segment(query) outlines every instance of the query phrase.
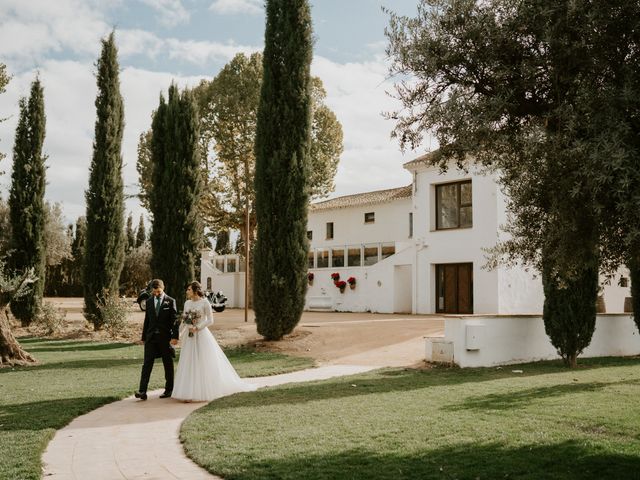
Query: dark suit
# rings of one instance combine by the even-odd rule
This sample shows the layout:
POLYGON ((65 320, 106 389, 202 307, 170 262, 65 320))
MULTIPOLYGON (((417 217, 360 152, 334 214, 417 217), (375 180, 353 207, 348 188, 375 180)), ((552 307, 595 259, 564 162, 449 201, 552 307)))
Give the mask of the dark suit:
POLYGON ((165 294, 162 299, 159 312, 156 314, 155 297, 151 296, 146 303, 145 317, 142 334, 142 340, 144 344, 144 361, 142 369, 139 392, 146 392, 153 367, 155 358, 161 357, 163 362, 165 377, 165 391, 171 392, 173 388, 174 376, 171 339, 178 339, 178 317, 175 300, 165 294))

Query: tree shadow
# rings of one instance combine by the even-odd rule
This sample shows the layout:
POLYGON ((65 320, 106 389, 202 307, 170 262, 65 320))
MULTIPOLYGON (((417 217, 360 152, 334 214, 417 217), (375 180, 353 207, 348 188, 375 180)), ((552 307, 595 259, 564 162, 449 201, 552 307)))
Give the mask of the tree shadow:
MULTIPOLYGON (((20 370, 38 371, 43 370, 55 370, 78 369, 105 369, 133 365, 142 365, 142 357, 138 358, 122 358, 114 359, 110 358, 102 359, 88 359, 69 361, 44 363, 31 366, 16 366, 10 369, 0 369, 0 375, 6 374, 20 370)), ((155 361, 161 362, 159 359, 155 361)))
POLYGON ((432 450, 409 453, 397 451, 384 453, 362 450, 343 451, 324 455, 287 454, 279 449, 268 458, 240 460, 228 468, 217 468, 212 464, 203 465, 211 472, 222 476, 228 480, 290 479, 321 480, 333 479, 400 480, 404 479, 473 480, 479 479, 564 480, 640 479, 640 455, 629 455, 608 451, 601 447, 585 445, 572 440, 554 444, 511 447, 496 443, 480 445, 471 443, 444 447, 432 450))
POLYGON ((561 384, 530 389, 497 394, 491 394, 480 396, 467 398, 462 403, 450 405, 442 408, 446 411, 477 410, 504 410, 516 408, 520 408, 537 400, 575 394, 585 392, 593 392, 616 385, 625 384, 640 384, 640 380, 625 380, 614 382, 601 382, 579 383, 561 384))
POLYGON ((0 431, 58 429, 62 428, 75 418, 108 403, 119 400, 119 397, 111 396, 93 397, 89 396, 75 398, 41 401, 0 406, 0 431))
MULTIPOLYGON (((258 407, 267 404, 302 404, 314 401, 362 396, 373 394, 426 389, 434 387, 462 385, 466 383, 477 383, 504 379, 523 378, 540 375, 563 374, 569 371, 559 363, 532 364, 518 367, 530 373, 513 375, 509 369, 481 368, 460 369, 456 368, 437 368, 430 370, 400 369, 386 369, 360 374, 317 381, 293 384, 288 384, 261 390, 253 394, 242 394, 242 400, 239 396, 225 397, 217 400, 205 408, 219 409, 245 407, 258 407)), ((578 392, 574 389, 602 388, 611 384, 604 382, 600 384, 580 384, 576 387, 560 380, 560 388, 550 387, 524 392, 521 397, 513 400, 513 405, 534 399, 537 393, 550 396, 578 392)), ((479 399, 477 409, 484 405, 488 408, 491 401, 499 400, 503 402, 503 408, 508 408, 510 393, 491 399, 479 399)), ((608 363, 594 364, 590 368, 639 365, 638 359, 620 361, 614 365, 608 363)))
POLYGON ((58 344, 42 346, 31 346, 26 350, 30 352, 51 352, 96 351, 103 351, 130 347, 134 344, 128 343, 97 343, 81 344, 78 342, 66 342, 63 344, 58 344))

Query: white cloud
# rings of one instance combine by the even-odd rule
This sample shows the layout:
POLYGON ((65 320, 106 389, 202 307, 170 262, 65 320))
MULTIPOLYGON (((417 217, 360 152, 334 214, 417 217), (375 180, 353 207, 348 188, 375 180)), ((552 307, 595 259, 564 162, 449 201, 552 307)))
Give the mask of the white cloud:
POLYGON ((335 180, 336 190, 331 196, 343 195, 407 185, 412 181, 410 175, 401 165, 418 155, 413 153, 402 154, 396 141, 389 138, 394 123, 383 118, 382 112, 398 107, 395 100, 385 94, 392 89, 392 84, 386 80, 387 67, 382 57, 370 62, 340 64, 319 56, 315 56, 312 66, 312 73, 322 79, 327 93, 326 102, 342 124, 344 133, 344 150, 335 180))
POLYGON ((233 43, 225 44, 215 42, 199 41, 184 41, 173 38, 166 40, 166 49, 169 53, 169 58, 174 59, 178 59, 190 62, 194 64, 201 65, 207 62, 218 60, 230 60, 238 53, 242 52, 248 54, 262 50, 260 47, 237 45, 233 43))
POLYGON ((182 4, 181 0, 138 0, 142 3, 156 10, 159 14, 159 19, 160 23, 166 26, 172 27, 179 24, 188 23, 190 19, 190 14, 182 4))
POLYGON ((210 5, 209 9, 219 14, 225 15, 226 14, 239 14, 243 13, 250 14, 260 14, 263 10, 261 0, 216 0, 210 5))

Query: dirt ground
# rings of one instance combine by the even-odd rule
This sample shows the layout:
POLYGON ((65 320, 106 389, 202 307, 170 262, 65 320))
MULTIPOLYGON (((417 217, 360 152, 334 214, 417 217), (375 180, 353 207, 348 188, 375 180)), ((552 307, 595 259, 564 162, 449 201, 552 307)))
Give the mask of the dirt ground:
MULTIPOLYGON (((292 333, 279 342, 267 342, 257 333, 252 310, 248 312, 248 321, 244 322, 244 309, 226 309, 223 313, 214 313, 214 323, 211 330, 221 345, 228 346, 251 344, 262 350, 314 358, 318 365, 343 364, 385 366, 405 366, 422 364, 425 354, 425 336, 443 336, 444 322, 442 317, 433 315, 410 315, 324 312, 304 312, 301 321, 292 333)), ((66 314, 66 330, 60 335, 70 338, 108 338, 105 332, 93 332, 82 315, 82 298, 46 298, 45 302, 50 302, 66 314)), ((144 315, 131 299, 130 328, 120 340, 138 341, 144 315)))

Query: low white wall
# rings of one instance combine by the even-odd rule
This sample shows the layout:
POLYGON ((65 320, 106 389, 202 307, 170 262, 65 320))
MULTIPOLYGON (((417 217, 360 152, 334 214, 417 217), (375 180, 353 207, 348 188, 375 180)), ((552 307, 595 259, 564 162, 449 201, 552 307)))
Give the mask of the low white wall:
MULTIPOLYGON (((478 367, 517 363, 560 358, 545 332, 542 317, 534 315, 520 316, 446 316, 444 338, 427 338, 426 355, 428 360, 451 361, 462 367, 478 367), (453 359, 435 357, 447 350, 452 345, 453 359)), ((640 335, 631 315, 625 314, 606 314, 597 316, 594 334, 590 344, 580 357, 621 356, 636 355, 640 354, 640 335)))

